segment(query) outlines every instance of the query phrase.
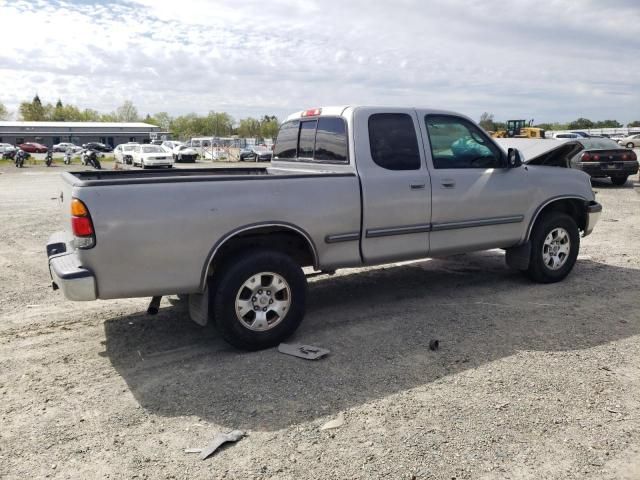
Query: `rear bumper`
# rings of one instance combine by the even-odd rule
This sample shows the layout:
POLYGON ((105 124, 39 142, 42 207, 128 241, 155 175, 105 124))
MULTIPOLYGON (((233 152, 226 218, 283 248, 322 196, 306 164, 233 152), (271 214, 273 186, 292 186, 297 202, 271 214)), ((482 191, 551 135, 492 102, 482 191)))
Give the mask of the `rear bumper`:
POLYGON ((619 162, 579 162, 576 164, 577 168, 594 177, 625 176, 633 175, 638 172, 638 161, 621 161, 619 162))
POLYGON ((51 236, 47 244, 47 250, 49 269, 52 280, 52 285, 53 289, 60 289, 67 299, 77 301, 86 301, 95 300, 97 297, 95 276, 90 270, 82 267, 76 251, 71 251, 68 249, 67 236, 64 232, 58 232, 51 236))
POLYGON ((584 231, 583 236, 586 236, 590 234, 599 220, 602 210, 602 205, 597 202, 593 201, 587 204, 586 209, 586 222, 584 231))

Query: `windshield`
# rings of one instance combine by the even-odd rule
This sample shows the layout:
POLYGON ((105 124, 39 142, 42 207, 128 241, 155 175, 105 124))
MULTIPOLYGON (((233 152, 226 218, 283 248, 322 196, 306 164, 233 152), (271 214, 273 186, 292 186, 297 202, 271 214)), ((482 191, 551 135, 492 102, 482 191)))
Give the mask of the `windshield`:
POLYGON ((142 147, 142 152, 145 153, 165 153, 164 151, 161 147, 154 145, 149 145, 151 146, 146 146, 142 147))
POLYGON ((123 145, 123 150, 126 151, 130 151, 134 150, 134 149, 136 145, 125 145, 124 147, 123 145))

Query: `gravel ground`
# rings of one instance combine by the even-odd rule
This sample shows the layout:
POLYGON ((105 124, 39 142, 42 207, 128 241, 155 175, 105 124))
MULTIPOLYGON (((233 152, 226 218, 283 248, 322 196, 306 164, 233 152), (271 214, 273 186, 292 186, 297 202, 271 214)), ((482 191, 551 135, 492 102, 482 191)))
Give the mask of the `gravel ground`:
POLYGON ((270 350, 248 354, 231 349, 212 331, 190 323, 183 305, 164 299, 157 317, 146 316, 146 299, 72 303, 50 289, 44 245, 49 234, 61 226, 56 200, 62 167, 29 166, 21 171, 6 165, 0 168, 0 478, 42 478, 234 478, 331 479, 335 478, 452 479, 639 479, 640 473, 640 316, 636 309, 640 280, 640 201, 637 176, 621 188, 593 182, 605 212, 593 235, 584 239, 576 269, 565 282, 554 285, 534 285, 505 267, 502 253, 497 251, 369 269, 340 271, 334 277, 315 277, 310 281, 308 315, 293 340, 330 348, 331 356, 313 363, 270 350), (217 431, 245 430, 248 436, 203 462, 183 449, 205 446, 217 431), (345 421, 339 429, 319 430, 324 423, 339 417, 345 421), (439 351, 428 350, 429 340, 440 339, 439 351))

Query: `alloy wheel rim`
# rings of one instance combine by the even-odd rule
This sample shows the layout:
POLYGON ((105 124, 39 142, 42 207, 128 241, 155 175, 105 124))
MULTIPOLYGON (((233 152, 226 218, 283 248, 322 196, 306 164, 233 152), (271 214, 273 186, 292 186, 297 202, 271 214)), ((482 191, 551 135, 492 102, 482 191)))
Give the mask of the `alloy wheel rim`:
POLYGON ((251 276, 241 285, 236 296, 235 305, 236 318, 244 328, 254 331, 267 331, 275 327, 283 321, 291 307, 291 288, 283 276, 273 272, 261 272, 251 276))
POLYGON ((571 249, 571 242, 569 234, 563 227, 556 227, 548 233, 544 241, 542 249, 542 255, 545 266, 551 270, 557 270, 563 267, 569 257, 571 249))

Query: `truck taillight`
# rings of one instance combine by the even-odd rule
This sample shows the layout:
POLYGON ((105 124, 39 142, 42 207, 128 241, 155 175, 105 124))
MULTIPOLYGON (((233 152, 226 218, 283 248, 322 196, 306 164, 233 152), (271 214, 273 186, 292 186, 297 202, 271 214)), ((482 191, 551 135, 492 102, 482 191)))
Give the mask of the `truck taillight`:
POLYGON ((85 204, 80 200, 74 197, 71 202, 71 221, 72 231, 75 238, 75 243, 76 247, 85 249, 92 248, 95 244, 95 233, 92 221, 88 210, 85 204))

